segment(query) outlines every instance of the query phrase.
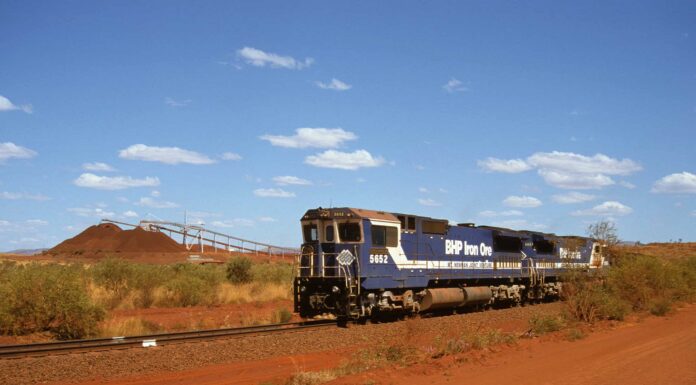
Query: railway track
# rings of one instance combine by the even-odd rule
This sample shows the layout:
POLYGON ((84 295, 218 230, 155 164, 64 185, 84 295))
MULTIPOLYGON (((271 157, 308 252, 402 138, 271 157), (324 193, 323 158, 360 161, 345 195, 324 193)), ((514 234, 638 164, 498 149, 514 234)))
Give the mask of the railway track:
POLYGON ((135 336, 77 340, 17 345, 0 345, 0 359, 6 359, 44 356, 61 354, 90 352, 119 349, 144 348, 180 343, 209 340, 230 337, 256 335, 304 330, 313 328, 335 326, 336 322, 332 320, 319 320, 290 323, 274 324, 245 327, 203 330, 135 336))

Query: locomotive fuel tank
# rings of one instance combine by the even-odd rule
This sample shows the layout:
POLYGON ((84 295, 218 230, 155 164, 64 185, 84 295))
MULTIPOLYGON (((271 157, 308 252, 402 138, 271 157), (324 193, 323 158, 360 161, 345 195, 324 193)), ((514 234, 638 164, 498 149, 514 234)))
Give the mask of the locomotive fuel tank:
POLYGON ((423 311, 460 307, 472 305, 485 304, 491 301, 492 295, 491 287, 483 286, 478 287, 448 288, 436 288, 426 289, 425 294, 420 303, 420 310, 423 311))

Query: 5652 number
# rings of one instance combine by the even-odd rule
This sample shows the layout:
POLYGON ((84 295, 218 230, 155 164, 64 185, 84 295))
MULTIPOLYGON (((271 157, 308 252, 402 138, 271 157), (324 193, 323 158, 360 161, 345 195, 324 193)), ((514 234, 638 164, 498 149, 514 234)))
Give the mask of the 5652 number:
POLYGON ((384 264, 388 263, 389 257, 389 255, 384 255, 381 254, 377 255, 370 255, 369 258, 369 263, 374 264, 384 264))

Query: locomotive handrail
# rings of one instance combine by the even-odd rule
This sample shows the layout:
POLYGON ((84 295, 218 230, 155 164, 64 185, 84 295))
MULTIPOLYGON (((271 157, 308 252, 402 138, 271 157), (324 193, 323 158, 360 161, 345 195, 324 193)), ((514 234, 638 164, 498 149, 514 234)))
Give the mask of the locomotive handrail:
MULTIPOLYGON (((315 269, 316 265, 314 262, 315 255, 309 255, 302 253, 297 256, 297 276, 300 277, 306 276, 310 277, 333 278, 343 278, 351 275, 348 273, 340 274, 342 266, 336 262, 331 265, 326 265, 326 257, 336 257, 341 253, 333 252, 335 253, 322 252, 320 256, 320 273, 315 275, 315 269), (303 256, 307 256, 309 258, 309 262, 307 266, 302 266, 302 260, 303 256), (329 269, 336 271, 338 274, 334 275, 326 274, 329 269), (306 275, 301 274, 304 272, 310 272, 306 275)), ((356 257, 354 262, 356 265, 356 271, 355 278, 360 278, 360 258, 357 257, 357 247, 353 246, 353 252, 356 257)))

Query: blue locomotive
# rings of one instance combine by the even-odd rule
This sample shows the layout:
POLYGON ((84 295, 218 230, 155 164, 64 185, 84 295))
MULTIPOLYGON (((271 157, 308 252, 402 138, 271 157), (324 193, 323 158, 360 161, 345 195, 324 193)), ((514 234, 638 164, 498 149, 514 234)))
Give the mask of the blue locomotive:
POLYGON ((598 242, 589 238, 541 233, 467 224, 452 225, 446 220, 413 215, 351 208, 320 208, 307 211, 301 219, 303 241, 294 284, 294 308, 304 318, 326 313, 334 314, 339 320, 363 320, 384 315, 397 316, 472 306, 511 305, 557 297, 561 288, 560 276, 567 268, 596 269, 606 265, 598 242))

